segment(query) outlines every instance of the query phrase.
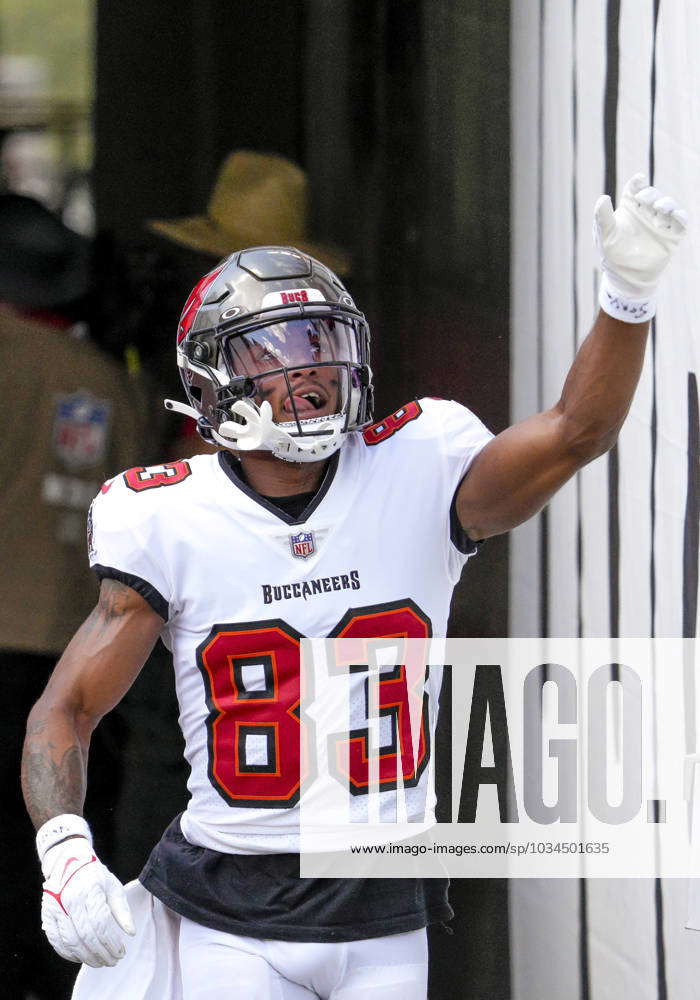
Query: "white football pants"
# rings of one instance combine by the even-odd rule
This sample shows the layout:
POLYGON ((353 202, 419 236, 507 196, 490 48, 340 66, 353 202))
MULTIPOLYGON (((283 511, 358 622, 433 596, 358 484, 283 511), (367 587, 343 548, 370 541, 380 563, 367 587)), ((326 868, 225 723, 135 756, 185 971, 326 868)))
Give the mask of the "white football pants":
POLYGON ((308 943, 262 940, 216 931, 182 917, 180 923, 179 948, 183 1000, 324 1000, 426 1000, 428 967, 427 937, 425 929, 382 937, 343 943, 308 943))

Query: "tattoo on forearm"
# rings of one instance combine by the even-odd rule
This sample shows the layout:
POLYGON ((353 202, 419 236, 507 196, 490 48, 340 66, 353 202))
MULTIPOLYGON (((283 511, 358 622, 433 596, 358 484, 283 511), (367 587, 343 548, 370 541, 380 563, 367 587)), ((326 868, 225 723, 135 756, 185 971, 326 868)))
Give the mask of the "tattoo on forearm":
POLYGON ((27 740, 31 740, 34 737, 40 736, 45 731, 47 724, 46 718, 40 718, 35 721, 30 718, 27 724, 27 731, 26 736, 27 740))
MULTIPOLYGON (((82 813, 85 794, 89 735, 99 716, 99 706, 109 701, 111 688, 97 679, 81 682, 75 680, 76 672, 84 669, 95 679, 102 669, 107 669, 131 623, 140 610, 139 603, 146 604, 131 588, 114 580, 104 580, 101 587, 98 604, 72 640, 47 690, 30 714, 22 761, 22 788, 29 815, 37 828, 49 819, 61 813, 82 813)), ((132 654, 133 641, 127 648, 128 656, 132 654)))
POLYGON ((36 736, 44 727, 42 722, 39 728, 28 732, 22 763, 22 786, 26 805, 32 821, 37 829, 50 818, 61 813, 81 813, 85 794, 85 774, 84 757, 81 747, 77 744, 68 747, 56 762, 55 747, 51 742, 43 743, 36 736))

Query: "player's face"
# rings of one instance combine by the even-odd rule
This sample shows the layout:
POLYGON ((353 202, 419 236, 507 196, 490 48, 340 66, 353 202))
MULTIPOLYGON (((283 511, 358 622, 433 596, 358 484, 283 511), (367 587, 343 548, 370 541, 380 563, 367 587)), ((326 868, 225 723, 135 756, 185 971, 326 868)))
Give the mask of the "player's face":
POLYGON ((356 361, 353 331, 344 324, 331 319, 303 319, 272 325, 232 339, 229 346, 235 372, 255 377, 257 389, 256 402, 270 402, 275 422, 286 422, 323 417, 342 411, 349 387, 347 367, 331 362, 356 361))
POLYGON ((340 389, 341 371, 335 367, 312 367, 306 368, 296 368, 288 374, 292 391, 290 395, 286 380, 281 374, 267 376, 259 380, 257 402, 268 401, 272 408, 274 421, 282 422, 308 419, 330 415, 339 412, 341 408, 340 389))

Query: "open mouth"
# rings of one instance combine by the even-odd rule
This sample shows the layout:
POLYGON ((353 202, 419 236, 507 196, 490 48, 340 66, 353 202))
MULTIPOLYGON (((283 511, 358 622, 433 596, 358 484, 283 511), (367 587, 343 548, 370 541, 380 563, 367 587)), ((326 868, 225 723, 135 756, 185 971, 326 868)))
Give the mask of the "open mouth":
POLYGON ((317 389, 312 389, 301 392, 296 392, 291 399, 288 395, 282 406, 283 412, 294 418, 296 408, 296 415, 301 419, 308 416, 312 416, 325 407, 328 400, 326 394, 317 389), (294 405, 291 404, 293 399, 294 405))

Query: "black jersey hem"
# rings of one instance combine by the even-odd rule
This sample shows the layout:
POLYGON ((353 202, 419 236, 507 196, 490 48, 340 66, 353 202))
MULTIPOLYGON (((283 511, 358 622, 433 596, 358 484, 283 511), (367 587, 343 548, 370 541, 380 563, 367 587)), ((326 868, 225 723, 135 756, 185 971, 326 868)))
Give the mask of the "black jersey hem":
POLYGON ((152 584, 136 575, 125 572, 112 567, 97 564, 92 567, 99 579, 114 579, 128 586, 142 596, 159 616, 167 623, 169 616, 169 604, 162 595, 152 584))
POLYGON ((363 922, 360 926, 312 927, 244 921, 217 916, 174 893, 155 877, 147 865, 138 878, 144 887, 173 911, 186 918, 217 931, 255 938, 303 943, 349 942, 387 936, 417 930, 432 924, 451 920, 455 914, 448 902, 416 912, 389 919, 382 918, 363 922))
POLYGON ((466 475, 460 482, 455 492, 451 503, 449 515, 450 523, 450 537, 452 542, 461 554, 466 555, 470 555, 474 554, 482 543, 482 540, 476 541, 470 538, 460 523, 456 508, 457 495, 466 475))

